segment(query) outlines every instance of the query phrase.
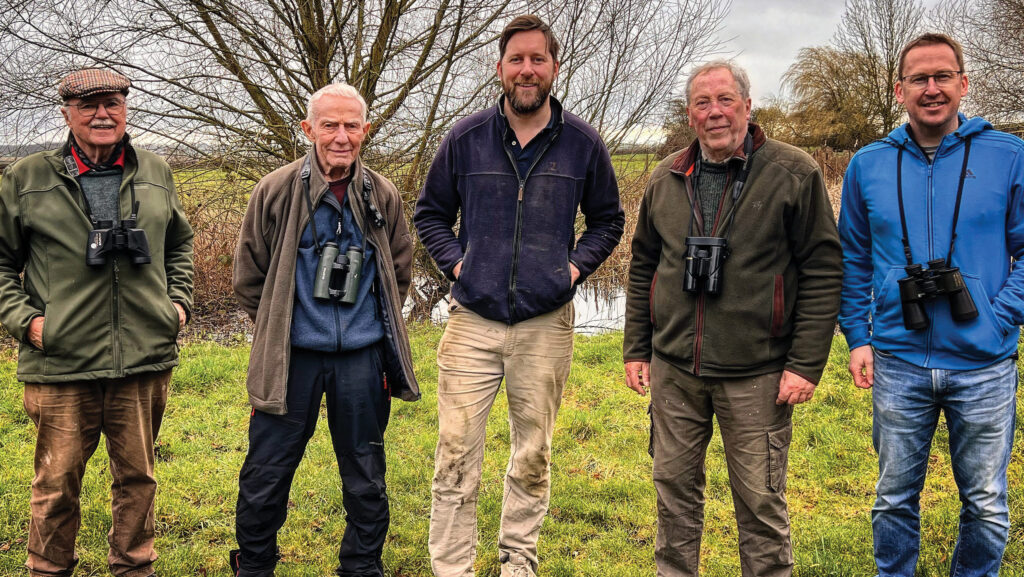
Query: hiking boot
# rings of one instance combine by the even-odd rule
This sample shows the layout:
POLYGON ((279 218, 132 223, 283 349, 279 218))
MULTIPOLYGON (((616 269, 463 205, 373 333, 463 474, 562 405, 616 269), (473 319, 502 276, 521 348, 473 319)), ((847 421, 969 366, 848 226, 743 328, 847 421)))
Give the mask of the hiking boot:
POLYGON ((501 577, 537 577, 530 562, 524 557, 517 553, 510 553, 506 554, 502 554, 501 577))

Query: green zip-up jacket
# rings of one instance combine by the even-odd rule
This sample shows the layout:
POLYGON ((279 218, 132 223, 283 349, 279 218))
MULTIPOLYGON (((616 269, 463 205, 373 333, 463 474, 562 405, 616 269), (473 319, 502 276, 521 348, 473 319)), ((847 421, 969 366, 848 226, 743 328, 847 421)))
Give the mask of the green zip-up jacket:
MULTIPOLYGON (((624 361, 649 361, 653 354, 694 375, 714 377, 749 377, 785 369, 817 384, 827 360, 839 306, 841 279, 841 251, 836 226, 820 170, 812 157, 792 146, 765 138, 758 126, 749 125, 754 146, 749 177, 738 201, 733 203, 731 182, 727 186, 713 228, 703 235, 696 229, 689 236, 727 236, 730 252, 721 271, 721 295, 696 294, 683 291, 688 224, 691 219, 695 163, 700 152, 698 141, 662 161, 653 171, 642 201, 633 240, 627 297, 624 348, 624 361), (734 213, 731 227, 727 226, 730 213, 734 213)), ((741 148, 730 164, 735 178, 744 159, 741 148)))
POLYGON ((193 268, 193 233, 176 194, 169 165, 158 156, 132 147, 126 137, 124 173, 120 189, 120 212, 123 219, 131 214, 131 185, 139 202, 138 227, 146 232, 152 262, 134 266, 126 255, 110 256, 102 266, 88 266, 84 260, 92 226, 85 210, 82 191, 67 167, 75 167, 68 143, 64 148, 33 154, 7 167, 0 183, 0 321, 12 336, 21 341, 17 374, 18 380, 31 383, 55 383, 119 377, 170 368, 178 364, 177 334, 179 325, 175 302, 191 315, 193 268), (28 342, 27 333, 31 319, 45 315, 42 351, 28 342))

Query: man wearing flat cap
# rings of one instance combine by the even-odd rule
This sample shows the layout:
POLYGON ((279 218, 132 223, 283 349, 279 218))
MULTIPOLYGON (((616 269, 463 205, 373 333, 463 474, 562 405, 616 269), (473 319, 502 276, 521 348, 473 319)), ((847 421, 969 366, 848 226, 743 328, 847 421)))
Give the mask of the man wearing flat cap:
POLYGON ((104 433, 112 477, 112 526, 108 535, 110 572, 121 577, 154 576, 154 444, 164 411, 172 369, 178 362, 177 335, 188 317, 192 300, 192 231, 177 196, 168 164, 154 154, 133 147, 125 133, 129 79, 108 70, 86 69, 71 73, 60 82, 61 112, 70 130, 67 142, 59 149, 33 154, 9 166, 0 182, 0 322, 20 344, 17 378, 25 383, 24 406, 37 429, 26 567, 32 577, 70 576, 77 562, 75 541, 80 523, 79 498, 85 466, 104 433))

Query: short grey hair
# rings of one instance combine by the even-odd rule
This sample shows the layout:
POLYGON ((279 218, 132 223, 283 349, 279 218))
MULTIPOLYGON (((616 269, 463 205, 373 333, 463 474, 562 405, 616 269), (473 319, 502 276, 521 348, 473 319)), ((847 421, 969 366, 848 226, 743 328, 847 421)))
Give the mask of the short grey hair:
POLYGON ((318 102, 324 95, 331 95, 352 98, 359 102, 361 109, 361 119, 364 124, 367 120, 368 105, 357 89, 350 85, 342 82, 338 82, 324 86, 312 94, 309 98, 307 106, 307 114, 306 121, 312 123, 316 117, 315 109, 318 102))
POLYGON ((730 72, 736 83, 743 100, 750 99, 750 82, 746 71, 732 60, 713 60, 702 65, 693 70, 690 74, 686 84, 686 94, 685 94, 687 106, 690 102, 692 88, 694 81, 701 75, 715 69, 724 69, 730 72))

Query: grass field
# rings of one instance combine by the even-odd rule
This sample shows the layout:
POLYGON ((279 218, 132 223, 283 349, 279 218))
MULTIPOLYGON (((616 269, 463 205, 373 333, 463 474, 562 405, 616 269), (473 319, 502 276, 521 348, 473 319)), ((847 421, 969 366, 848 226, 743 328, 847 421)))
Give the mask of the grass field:
MULTIPOLYGON (((623 387, 621 371, 621 333, 577 338, 574 363, 553 443, 551 510, 540 538, 540 575, 548 577, 587 576, 650 576, 654 574, 655 500, 647 452, 646 400, 623 387)), ((234 546, 233 528, 237 475, 244 457, 249 409, 245 403, 244 376, 249 349, 198 342, 185 346, 158 446, 157 571, 163 577, 228 575, 227 551, 234 546)), ((870 441, 870 394, 853 388, 845 369, 848 354, 840 336, 836 338, 827 372, 812 402, 795 409, 788 489, 798 576, 865 576, 873 574, 869 517, 877 462, 870 441)), ((415 358, 424 396, 420 403, 395 403, 387 438, 392 521, 384 558, 388 576, 428 576, 427 534, 433 454, 436 438, 436 367, 433 360, 441 328, 419 325, 413 328, 415 358)), ((336 466, 323 420, 296 475, 288 521, 279 536, 283 559, 277 573, 280 577, 332 574, 344 521, 336 466)), ((22 408, 21 386, 13 379, 15 362, 6 354, 0 362, 0 577, 23 575, 34 431, 22 408)), ((949 467, 946 429, 940 424, 923 499, 923 546, 919 575, 945 575, 954 544, 959 504, 949 467)), ((703 576, 739 576, 737 540, 720 438, 717 433, 709 451, 706 525, 703 549, 703 576)), ((477 575, 492 576, 499 574, 495 544, 509 434, 502 395, 490 415, 481 499, 477 575)), ((106 575, 106 534, 110 523, 108 462, 102 445, 89 466, 83 498, 83 520, 78 549, 81 561, 77 575, 106 575)), ((1001 576, 1024 576, 1024 451, 1019 413, 1016 446, 1010 470, 1012 532, 1001 576)))

